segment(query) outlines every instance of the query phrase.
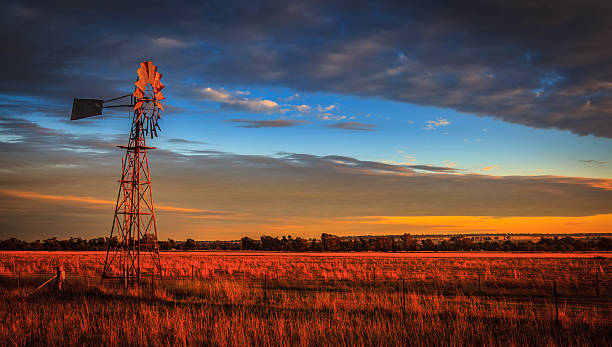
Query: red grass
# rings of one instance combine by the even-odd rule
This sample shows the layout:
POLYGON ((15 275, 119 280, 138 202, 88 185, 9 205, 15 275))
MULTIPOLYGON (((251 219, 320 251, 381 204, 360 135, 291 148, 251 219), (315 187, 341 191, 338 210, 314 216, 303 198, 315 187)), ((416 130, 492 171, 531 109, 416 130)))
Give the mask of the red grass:
POLYGON ((164 253, 161 260, 168 276, 186 278, 155 283, 155 293, 151 292, 150 284, 127 292, 111 287, 100 287, 97 279, 104 259, 104 253, 74 252, 53 253, 39 252, 1 252, 0 257, 0 273, 4 273, 0 298, 0 317, 7 317, 0 327, 0 345, 56 344, 67 345, 98 344, 206 345, 413 345, 605 345, 608 341, 612 318, 612 283, 609 279, 611 258, 606 253, 603 260, 590 259, 595 254, 515 254, 495 253, 359 254, 208 253, 164 253), (61 294, 50 291, 28 295, 32 288, 45 277, 24 274, 51 271, 57 264, 62 264, 73 287, 61 294), (559 294, 559 323, 556 322, 551 280, 556 280, 559 294), (16 288, 16 278, 11 274, 18 266, 22 273, 21 288, 16 288), (596 297, 593 277, 598 270, 600 297, 596 297), (478 271, 481 277, 481 289, 478 288, 478 271), (93 276, 87 283, 82 275, 93 276), (193 264, 195 280, 190 279, 193 264), (405 279, 405 291, 400 290, 405 279), (269 301, 263 302, 264 292, 269 301), (262 288, 266 277, 267 288, 262 288))

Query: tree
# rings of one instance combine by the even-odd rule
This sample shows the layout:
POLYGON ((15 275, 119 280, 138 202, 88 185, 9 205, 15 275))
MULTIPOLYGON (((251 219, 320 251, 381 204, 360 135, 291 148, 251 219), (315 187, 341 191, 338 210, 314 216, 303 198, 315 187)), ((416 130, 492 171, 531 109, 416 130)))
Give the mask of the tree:
POLYGON ((416 242, 410 234, 405 233, 401 238, 403 244, 404 250, 409 251, 415 251, 416 249, 416 242))
POLYGON ((294 251, 303 252, 307 250, 309 245, 308 246, 308 241, 300 237, 296 237, 296 238, 292 240, 291 247, 292 250, 294 251))
POLYGON ((321 238, 321 242, 324 250, 327 251, 337 251, 339 248, 339 237, 336 236, 331 234, 323 233, 322 232, 321 238))
POLYGON ((241 240, 241 248, 244 250, 258 250, 259 248, 259 244, 257 241, 245 236, 241 240))
POLYGON ((186 250, 194 250, 198 247, 197 246, 196 242, 192 239, 187 239, 184 245, 183 244, 183 249, 186 250))

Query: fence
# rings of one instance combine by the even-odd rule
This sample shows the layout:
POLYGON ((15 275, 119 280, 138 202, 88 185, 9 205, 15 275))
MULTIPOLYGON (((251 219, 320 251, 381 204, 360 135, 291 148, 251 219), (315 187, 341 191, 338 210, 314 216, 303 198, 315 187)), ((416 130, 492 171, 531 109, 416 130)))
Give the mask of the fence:
MULTIPOLYGON (((596 268, 595 272, 584 274, 573 274, 561 271, 556 273, 553 279, 537 271, 504 271, 500 273, 484 272, 479 266, 468 273, 464 271, 435 274, 429 273, 414 273, 401 279, 390 279, 388 273, 375 269, 359 279, 334 279, 321 275, 317 278, 299 278, 283 277, 261 268, 263 276, 254 276, 252 272, 226 271, 214 271, 208 276, 201 276, 196 266, 192 265, 183 268, 171 267, 162 278, 143 277, 140 283, 139 296, 154 298, 162 294, 166 298, 187 301, 213 301, 221 304, 225 296, 214 290, 214 286, 229 285, 247 297, 266 305, 289 296, 297 298, 324 293, 339 295, 356 292, 390 296, 399 302, 402 315, 406 314, 406 296, 412 293, 427 295, 438 295, 455 298, 458 305, 474 305, 475 299, 478 305, 494 307, 500 303, 522 310, 548 311, 559 321, 559 306, 563 307, 564 311, 578 311, 595 307, 606 308, 612 312, 612 283, 608 273, 596 268), (176 275, 176 273, 185 273, 188 275, 176 275)), ((1 285, 6 288, 19 288, 31 292, 44 281, 58 274, 52 268, 44 272, 22 272, 20 264, 14 264, 13 271, 0 273, 1 285)), ((106 279, 102 284, 99 275, 65 272, 71 290, 82 290, 102 286, 119 290, 123 284, 106 279)))

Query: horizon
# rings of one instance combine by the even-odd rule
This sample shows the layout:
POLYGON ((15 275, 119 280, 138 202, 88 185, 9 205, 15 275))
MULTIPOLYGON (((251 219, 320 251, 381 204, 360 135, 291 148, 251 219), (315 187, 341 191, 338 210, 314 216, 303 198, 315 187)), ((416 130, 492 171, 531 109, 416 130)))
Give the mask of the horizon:
MULTIPOLYGON (((602 238, 612 237, 612 233, 511 233, 468 233, 446 234, 408 234, 362 235, 343 235, 327 234, 333 237, 337 237, 341 239, 359 239, 392 238, 400 238, 406 235, 414 239, 424 239, 451 238, 460 236, 465 238, 504 237, 527 237, 544 239, 549 238, 555 239, 561 237, 589 238, 593 237, 602 238)), ((258 237, 253 238, 246 235, 237 239, 192 239, 188 238, 180 239, 176 239, 170 238, 157 240, 160 242, 173 241, 179 243, 183 243, 188 240, 192 240, 196 242, 241 242, 243 238, 248 238, 258 242, 262 237, 283 238, 302 238, 307 241, 320 240, 322 235, 306 238, 285 234, 267 235, 263 234, 258 237)), ((5 239, 0 239, 0 241, 5 241, 13 239, 30 243, 55 239, 58 241, 67 241, 73 239, 81 239, 85 241, 99 239, 108 239, 108 236, 95 236, 87 238, 83 238, 78 236, 72 236, 61 239, 56 236, 52 236, 44 239, 20 239, 16 237, 12 237, 5 239)))

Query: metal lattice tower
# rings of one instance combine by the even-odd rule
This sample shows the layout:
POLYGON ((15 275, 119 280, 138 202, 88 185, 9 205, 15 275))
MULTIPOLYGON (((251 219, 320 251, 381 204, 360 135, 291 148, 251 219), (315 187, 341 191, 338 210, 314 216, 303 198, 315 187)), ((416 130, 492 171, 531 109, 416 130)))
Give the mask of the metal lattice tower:
MULTIPOLYGON (((129 141, 127 146, 118 146, 126 150, 125 157, 122 161, 122 173, 110 238, 117 236, 117 244, 113 247, 109 246, 106 257, 102 279, 117 277, 125 280, 126 285, 134 281, 140 282, 141 275, 145 275, 142 262, 152 261, 151 268, 146 275, 161 275, 161 265, 157 240, 157 232, 152 192, 147 150, 155 148, 146 146, 145 118, 135 110, 133 117, 132 127, 129 141), (148 254, 147 258, 141 260, 142 253, 148 254)), ((153 101, 145 101, 149 103, 153 101)))

